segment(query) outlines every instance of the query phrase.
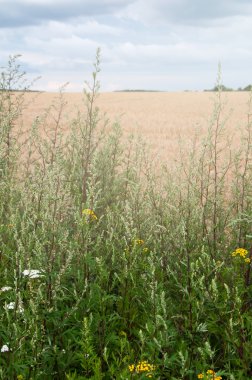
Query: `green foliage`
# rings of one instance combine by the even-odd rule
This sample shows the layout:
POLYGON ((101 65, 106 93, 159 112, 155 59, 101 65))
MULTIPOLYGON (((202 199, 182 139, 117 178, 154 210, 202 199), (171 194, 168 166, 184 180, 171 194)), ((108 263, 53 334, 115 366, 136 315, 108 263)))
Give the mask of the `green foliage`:
POLYGON ((103 118, 96 105, 99 88, 98 76, 100 59, 98 52, 91 84, 87 84, 84 94, 84 110, 80 110, 69 126, 69 135, 64 134, 64 88, 60 91, 58 99, 35 121, 26 139, 22 139, 22 112, 25 102, 24 75, 13 57, 2 75, 0 98, 0 324, 0 379, 66 379, 70 380, 155 379, 191 380, 211 369, 224 379, 248 379, 252 374, 251 255, 252 191, 251 156, 251 100, 248 105, 248 121, 241 134, 241 146, 235 152, 228 138, 225 109, 221 97, 223 88, 219 79, 208 132, 202 141, 196 136, 190 149, 180 148, 181 157, 174 168, 157 168, 157 163, 150 160, 148 151, 144 144, 135 139, 123 140, 120 126, 103 118), (246 249, 244 257, 231 254, 238 246, 246 249))
POLYGON ((250 84, 246 86, 241 90, 244 91, 251 91, 252 89, 252 85, 250 84))
POLYGON ((221 84, 220 86, 216 86, 210 91, 229 91, 227 92, 233 91, 233 89, 225 86, 226 85, 221 84))

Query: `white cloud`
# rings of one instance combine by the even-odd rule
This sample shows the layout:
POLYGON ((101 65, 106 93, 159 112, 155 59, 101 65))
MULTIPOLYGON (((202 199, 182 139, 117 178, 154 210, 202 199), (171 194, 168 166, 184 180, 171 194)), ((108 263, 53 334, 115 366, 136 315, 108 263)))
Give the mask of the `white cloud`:
POLYGON ((25 70, 34 76, 42 75, 42 80, 36 85, 49 90, 56 90, 62 84, 70 80, 69 90, 80 90, 85 79, 88 79, 93 68, 92 64, 98 47, 102 48, 102 90, 126 88, 137 88, 169 90, 212 87, 215 81, 218 62, 222 62, 226 85, 236 87, 252 83, 252 41, 250 37, 252 30, 252 5, 249 1, 225 0, 213 0, 209 5, 198 0, 141 0, 129 1, 103 0, 89 1, 72 0, 71 5, 65 0, 57 0, 61 5, 51 1, 19 0, 9 0, 18 5, 11 14, 11 6, 7 7, 7 0, 1 1, 5 6, 5 16, 0 15, 0 19, 6 16, 4 27, 0 28, 0 47, 1 51, 0 66, 6 63, 9 54, 21 53, 25 70), (23 20, 24 27, 19 18, 24 10, 30 5, 32 9, 28 18, 23 20), (31 23, 29 17, 35 14, 35 23, 31 23), (44 11, 39 15, 40 5, 44 11), (67 12, 72 18, 68 19, 67 12))
POLYGON ((126 5, 131 3, 131 1, 121 0, 72 0, 70 4, 68 0, 20 0, 1 0, 0 26, 6 28, 11 27, 15 28, 27 25, 37 25, 49 20, 62 21, 72 20, 81 16, 84 17, 89 17, 93 15, 105 15, 112 14, 120 9, 123 9, 126 5))
POLYGON ((252 5, 250 0, 213 0, 210 2, 204 2, 201 0, 136 0, 132 3, 129 3, 125 10, 118 9, 117 16, 123 18, 127 18, 150 25, 164 23, 164 24, 197 25, 207 26, 219 19, 239 15, 246 15, 252 11, 252 5))

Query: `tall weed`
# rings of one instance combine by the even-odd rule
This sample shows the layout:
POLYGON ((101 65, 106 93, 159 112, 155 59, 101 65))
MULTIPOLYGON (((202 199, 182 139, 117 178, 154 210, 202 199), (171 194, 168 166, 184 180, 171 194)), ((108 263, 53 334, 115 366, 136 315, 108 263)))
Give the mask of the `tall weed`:
POLYGON ((199 378, 246 379, 252 375, 251 302, 251 120, 249 107, 247 124, 241 134, 241 147, 235 151, 228 137, 228 119, 225 115, 221 82, 218 77, 218 89, 207 135, 201 140, 196 135, 188 151, 181 146, 181 157, 175 169, 160 167, 158 172, 145 144, 135 138, 123 139, 119 123, 111 124, 100 112, 96 105, 99 89, 100 54, 98 50, 91 82, 84 92, 84 109, 79 111, 66 130, 64 87, 55 101, 33 124, 28 134, 23 138, 22 110, 25 105, 25 75, 20 70, 17 57, 11 58, 1 77, 0 90, 0 295, 0 379, 142 379, 146 378, 188 380, 199 378))

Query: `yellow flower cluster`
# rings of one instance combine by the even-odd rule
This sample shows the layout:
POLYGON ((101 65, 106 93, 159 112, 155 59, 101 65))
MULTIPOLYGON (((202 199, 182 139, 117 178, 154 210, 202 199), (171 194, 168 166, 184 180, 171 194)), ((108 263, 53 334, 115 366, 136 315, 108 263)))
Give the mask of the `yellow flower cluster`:
POLYGON ((198 374, 198 379, 213 380, 222 380, 222 377, 220 376, 216 376, 216 374, 214 370, 210 369, 208 370, 207 370, 206 374, 202 373, 198 374))
POLYGON ((144 240, 140 239, 135 239, 133 242, 133 246, 143 247, 143 249, 142 247, 142 252, 145 253, 147 253, 149 251, 148 247, 144 247, 142 246, 144 246, 145 242, 144 240))
POLYGON ((131 253, 131 252, 134 248, 134 246, 137 250, 138 253, 140 250, 144 253, 148 253, 149 252, 149 248, 148 247, 144 247, 145 243, 146 242, 142 239, 134 239, 124 250, 125 253, 127 254, 131 253))
POLYGON ((144 240, 140 239, 135 239, 133 243, 134 243, 134 245, 142 246, 144 244, 144 240))
POLYGON ((133 364, 129 365, 128 367, 130 372, 141 373, 147 372, 146 376, 149 378, 153 378, 151 377, 153 376, 151 372, 155 371, 156 367, 156 366, 149 363, 147 362, 149 361, 139 361, 137 365, 133 364))
POLYGON ((248 250, 247 250, 243 248, 237 248, 236 250, 231 253, 232 257, 239 257, 243 259, 245 263, 250 263, 251 261, 251 259, 245 256, 249 255, 248 254, 248 250))
POLYGON ((85 209, 82 211, 82 215, 88 217, 92 220, 96 220, 98 219, 96 215, 92 209, 85 209))

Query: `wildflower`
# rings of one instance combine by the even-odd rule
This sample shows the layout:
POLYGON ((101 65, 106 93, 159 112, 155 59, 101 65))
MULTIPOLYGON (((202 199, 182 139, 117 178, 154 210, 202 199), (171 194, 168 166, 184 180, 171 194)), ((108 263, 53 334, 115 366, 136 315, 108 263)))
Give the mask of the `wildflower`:
POLYGON ((135 366, 134 364, 128 366, 130 372, 134 372, 135 366))
POLYGON ((96 215, 92 209, 83 209, 82 211, 82 215, 88 217, 92 220, 96 220, 98 219, 96 215))
MULTIPOLYGON (((6 304, 6 310, 14 310, 15 308, 15 304, 16 306, 15 302, 11 302, 8 304, 6 304)), ((18 304, 17 308, 17 312, 22 313, 24 312, 24 309, 22 305, 20 304, 18 304)))
POLYGON ((197 379, 203 379, 204 377, 205 376, 201 373, 200 374, 199 373, 197 377, 199 378, 197 379))
POLYGON ((128 366, 130 372, 142 373, 147 372, 146 375, 148 377, 152 377, 152 373, 156 368, 157 367, 151 364, 147 362, 149 361, 140 361, 136 364, 138 365, 132 364, 128 366))
POLYGON ((23 276, 28 277, 32 279, 39 278, 44 275, 40 272, 42 271, 36 270, 25 270, 22 272, 23 276))
POLYGON ((15 302, 10 302, 10 303, 6 305, 6 309, 10 310, 14 310, 15 306, 15 302))
POLYGON ((233 252, 230 254, 234 257, 239 256, 243 258, 245 258, 247 256, 248 252, 249 251, 243 248, 238 248, 233 252))
POLYGON ((214 375, 215 372, 214 371, 210 369, 210 370, 207 371, 207 374, 214 375))
POLYGON ((19 313, 23 313, 24 311, 24 309, 22 305, 20 304, 19 303, 17 310, 19 313))
POLYGON ((146 247, 144 248, 143 249, 143 253, 146 253, 150 250, 146 247))
POLYGON ((135 239, 134 241, 134 245, 136 245, 140 246, 144 244, 144 240, 140 239, 135 239))
POLYGON ((1 351, 2 353, 5 352, 9 352, 10 350, 8 346, 9 345, 4 344, 6 345, 4 345, 1 347, 1 351))
POLYGON ((252 260, 248 257, 246 257, 248 254, 248 250, 247 250, 243 248, 238 248, 233 252, 231 253, 232 257, 241 257, 239 258, 244 259, 244 262, 249 264, 251 261, 252 260))
POLYGON ((24 380, 23 374, 22 376, 21 374, 17 376, 17 380, 24 380))
POLYGON ((13 288, 9 286, 5 286, 0 289, 0 293, 8 291, 12 289, 13 288))

